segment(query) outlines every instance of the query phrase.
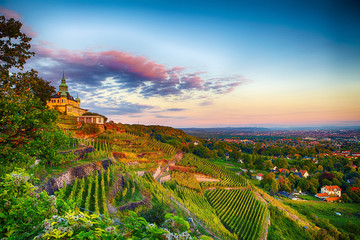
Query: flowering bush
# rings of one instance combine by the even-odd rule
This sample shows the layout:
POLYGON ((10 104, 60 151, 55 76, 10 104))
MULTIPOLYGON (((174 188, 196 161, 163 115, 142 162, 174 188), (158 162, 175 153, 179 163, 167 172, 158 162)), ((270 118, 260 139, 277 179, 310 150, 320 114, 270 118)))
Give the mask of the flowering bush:
POLYGON ((50 196, 44 191, 40 192, 31 182, 37 180, 34 179, 22 169, 18 169, 10 174, 6 174, 2 182, 0 182, 0 235, 13 238, 14 239, 25 239, 30 238, 36 235, 43 220, 58 212, 56 199, 55 196, 50 196))
POLYGON ((70 238, 75 239, 124 239, 121 234, 117 230, 112 221, 107 219, 103 219, 96 214, 89 215, 77 210, 73 210, 75 211, 70 211, 63 216, 54 215, 49 219, 47 219, 43 222, 42 227, 43 229, 39 235, 34 238, 36 239, 66 239, 70 238))

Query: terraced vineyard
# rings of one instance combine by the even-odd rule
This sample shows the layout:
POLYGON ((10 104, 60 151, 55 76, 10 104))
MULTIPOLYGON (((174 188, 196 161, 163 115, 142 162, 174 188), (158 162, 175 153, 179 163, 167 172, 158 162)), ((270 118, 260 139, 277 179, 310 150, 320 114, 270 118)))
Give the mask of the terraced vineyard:
POLYGON ((99 150, 116 151, 121 150, 125 151, 129 151, 139 153, 159 151, 163 152, 167 156, 174 156, 177 150, 174 146, 152 139, 144 137, 140 137, 129 133, 104 133, 99 135, 97 139, 93 142, 94 147, 99 150))
POLYGON ((236 239, 236 236, 228 231, 221 222, 220 218, 216 214, 216 212, 209 202, 203 194, 185 187, 176 187, 173 191, 179 198, 180 202, 205 224, 215 233, 220 236, 224 239, 236 239))
POLYGON ((250 189, 242 190, 230 190, 219 189, 215 190, 207 191, 206 195, 210 203, 216 211, 224 226, 234 233, 241 239, 250 239, 252 240, 259 239, 261 230, 264 224, 268 209, 263 203, 257 200, 255 195, 250 189))
POLYGON ((112 184, 114 180, 114 172, 111 166, 108 171, 82 178, 83 179, 76 179, 72 185, 67 186, 62 190, 65 191, 65 197, 69 200, 74 200, 78 206, 97 213, 102 214, 108 214, 107 203, 106 204, 107 199, 106 195, 109 188, 112 184))
POLYGON ((185 154, 181 162, 177 164, 184 166, 197 167, 196 171, 203 174, 208 175, 221 180, 220 182, 202 182, 201 185, 204 188, 215 186, 224 186, 239 187, 243 187, 247 186, 246 179, 229 170, 225 169, 204 159, 202 159, 192 154, 185 154))

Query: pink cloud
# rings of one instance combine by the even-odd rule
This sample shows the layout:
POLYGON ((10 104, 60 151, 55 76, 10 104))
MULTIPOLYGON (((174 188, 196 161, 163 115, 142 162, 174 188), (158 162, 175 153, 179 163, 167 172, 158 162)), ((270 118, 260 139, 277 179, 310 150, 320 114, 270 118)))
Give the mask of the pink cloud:
MULTIPOLYGON (((113 77, 121 87, 132 91, 138 89, 143 96, 163 95, 180 95, 187 91, 202 91, 211 92, 214 94, 224 94, 233 91, 243 80, 240 78, 226 78, 204 79, 201 75, 205 72, 188 73, 184 67, 177 66, 169 68, 164 65, 151 60, 143 56, 135 56, 130 53, 115 50, 98 52, 86 51, 53 50, 43 45, 34 47, 38 57, 45 59, 51 59, 58 63, 54 66, 63 69, 67 72, 73 72, 73 76, 82 82, 94 86, 99 86, 106 77, 113 77)), ((45 71, 50 72, 50 69, 44 69, 45 71)))
POLYGON ((0 8, 0 15, 4 15, 5 17, 5 18, 9 19, 12 18, 16 20, 20 20, 21 16, 17 13, 11 10, 1 7, 0 8))

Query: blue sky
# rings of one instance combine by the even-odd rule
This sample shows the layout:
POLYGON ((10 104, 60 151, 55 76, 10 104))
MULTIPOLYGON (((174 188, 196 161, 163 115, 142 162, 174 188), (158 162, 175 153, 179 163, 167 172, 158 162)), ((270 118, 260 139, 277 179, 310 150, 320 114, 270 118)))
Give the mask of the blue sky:
POLYGON ((25 1, 11 0, 0 4, 4 9, 16 13, 33 36, 33 45, 37 56, 29 62, 29 66, 37 70, 43 78, 58 86, 64 68, 73 95, 79 94, 82 100, 82 107, 107 115, 111 119, 125 123, 159 124, 179 127, 236 126, 255 125, 259 126, 282 125, 360 124, 359 92, 360 88, 360 7, 358 1, 184 1, 59 1, 55 3, 44 1, 25 1))

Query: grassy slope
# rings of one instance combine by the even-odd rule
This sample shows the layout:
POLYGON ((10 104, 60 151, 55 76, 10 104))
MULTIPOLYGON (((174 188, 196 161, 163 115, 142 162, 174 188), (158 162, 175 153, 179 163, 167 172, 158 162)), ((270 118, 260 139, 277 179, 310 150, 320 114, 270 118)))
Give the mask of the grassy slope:
POLYGON ((360 222, 360 215, 359 217, 360 209, 360 204, 340 203, 329 203, 322 201, 295 201, 287 200, 284 202, 301 213, 311 220, 318 219, 328 219, 331 224, 342 231, 352 233, 356 235, 360 235, 360 228, 359 230, 360 222), (351 222, 354 226, 358 226, 356 230, 351 226, 351 222), (341 216, 337 215, 335 212, 341 213, 341 216), (350 220, 350 226, 348 225, 350 220))
POLYGON ((285 239, 283 240, 296 239, 310 239, 312 238, 309 232, 304 228, 300 226, 294 221, 291 220, 286 217, 285 216, 282 211, 280 211, 275 207, 271 206, 270 209, 271 223, 268 232, 268 239, 272 240, 277 239, 275 240, 285 239))

